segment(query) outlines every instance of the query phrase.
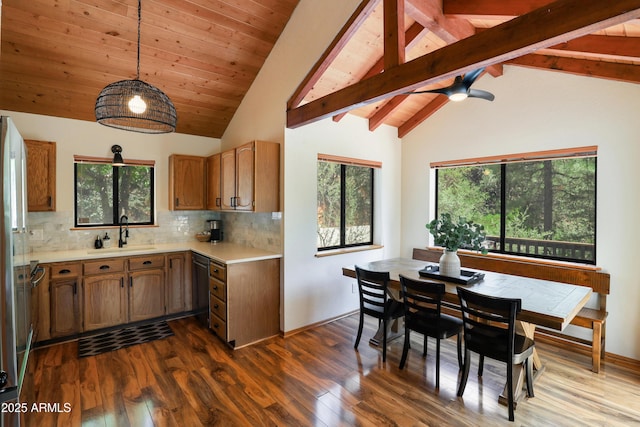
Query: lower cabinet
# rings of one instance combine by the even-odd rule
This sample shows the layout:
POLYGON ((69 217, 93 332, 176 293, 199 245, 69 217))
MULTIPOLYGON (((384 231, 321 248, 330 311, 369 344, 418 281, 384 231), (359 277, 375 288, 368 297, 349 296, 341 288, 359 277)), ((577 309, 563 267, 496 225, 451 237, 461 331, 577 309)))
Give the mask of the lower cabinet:
POLYGON ((165 298, 166 302, 166 314, 173 314, 183 312, 188 310, 187 301, 188 299, 186 281, 187 267, 187 255, 184 253, 172 253, 167 255, 167 274, 165 298))
POLYGON ((237 263, 224 265, 211 261, 210 266, 210 327, 216 335, 235 348, 241 347, 279 334, 280 274, 280 258, 237 263))
POLYGON ((92 276, 83 278, 83 300, 84 330, 87 331, 128 323, 127 309, 128 291, 125 285, 125 273, 109 274, 92 276))
POLYGON ((81 330, 80 301, 80 291, 81 285, 78 277, 65 280, 59 280, 51 281, 50 291, 51 305, 50 311, 51 315, 50 334, 51 338, 54 338, 78 334, 81 330))
POLYGON ((152 269, 148 270, 129 272, 129 322, 135 322, 165 315, 165 300, 164 269, 152 269))

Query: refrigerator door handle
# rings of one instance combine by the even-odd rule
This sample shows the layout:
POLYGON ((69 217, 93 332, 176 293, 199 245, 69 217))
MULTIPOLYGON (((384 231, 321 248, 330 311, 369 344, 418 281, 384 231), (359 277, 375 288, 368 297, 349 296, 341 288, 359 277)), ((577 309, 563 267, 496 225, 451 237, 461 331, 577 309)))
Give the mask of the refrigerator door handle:
POLYGON ((44 268, 39 266, 35 269, 34 269, 31 275, 31 280, 32 288, 34 288, 38 286, 41 281, 45 276, 46 272, 44 268), (41 275, 40 276, 36 278, 36 277, 39 273, 41 275))

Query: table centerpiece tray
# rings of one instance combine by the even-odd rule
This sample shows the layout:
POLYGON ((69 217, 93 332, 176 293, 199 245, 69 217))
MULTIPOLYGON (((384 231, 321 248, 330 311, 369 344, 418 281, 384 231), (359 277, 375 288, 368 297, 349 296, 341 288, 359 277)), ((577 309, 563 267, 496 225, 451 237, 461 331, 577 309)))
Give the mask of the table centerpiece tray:
POLYGON ((458 284, 467 285, 473 284, 480 281, 485 277, 484 273, 477 272, 466 270, 461 270, 459 277, 447 276, 440 274, 439 267, 438 265, 428 265, 423 269, 419 270, 419 275, 425 277, 441 280, 458 284))

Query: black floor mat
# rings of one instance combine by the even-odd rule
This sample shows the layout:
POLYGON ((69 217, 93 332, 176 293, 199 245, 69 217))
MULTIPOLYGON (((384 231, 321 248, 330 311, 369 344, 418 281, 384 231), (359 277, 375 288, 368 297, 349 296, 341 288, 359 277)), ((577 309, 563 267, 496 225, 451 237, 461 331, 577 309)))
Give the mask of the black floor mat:
POLYGON ((156 323, 136 326, 112 331, 98 335, 80 338, 78 345, 78 354, 79 358, 93 356, 103 353, 119 349, 168 337, 174 335, 166 321, 156 323))

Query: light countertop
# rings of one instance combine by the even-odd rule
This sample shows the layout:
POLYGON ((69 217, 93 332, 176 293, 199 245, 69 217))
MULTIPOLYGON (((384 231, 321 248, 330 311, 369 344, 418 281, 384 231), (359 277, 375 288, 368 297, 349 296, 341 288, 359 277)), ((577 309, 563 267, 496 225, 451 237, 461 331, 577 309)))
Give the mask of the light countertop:
POLYGON ((127 257, 150 254, 185 251, 192 251, 217 261, 228 264, 254 261, 277 258, 281 258, 283 254, 231 243, 223 242, 215 243, 194 241, 190 242, 125 246, 124 248, 118 248, 117 245, 110 248, 75 250, 63 250, 47 252, 35 252, 28 255, 33 260, 37 260, 41 263, 63 262, 116 257, 123 256, 127 257))

